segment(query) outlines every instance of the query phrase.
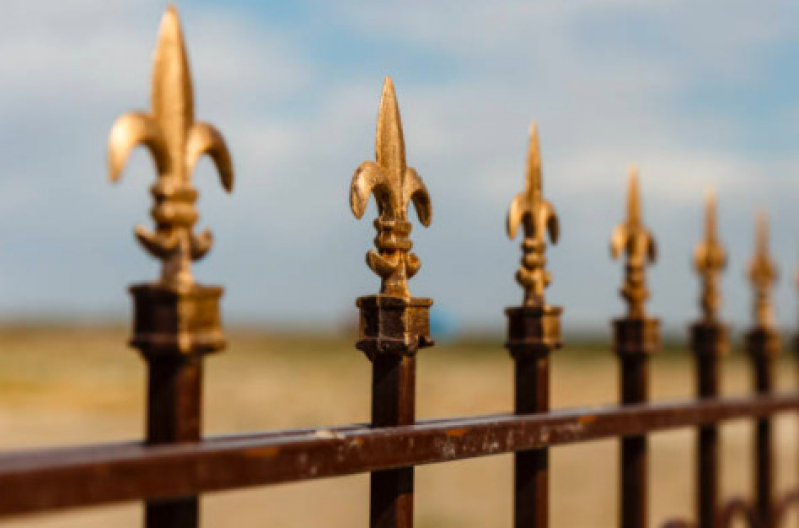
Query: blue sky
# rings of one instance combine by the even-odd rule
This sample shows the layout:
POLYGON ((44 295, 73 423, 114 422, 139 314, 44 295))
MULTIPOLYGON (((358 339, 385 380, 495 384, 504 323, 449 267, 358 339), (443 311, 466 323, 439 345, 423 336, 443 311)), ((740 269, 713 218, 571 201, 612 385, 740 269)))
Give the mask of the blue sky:
MULTIPOLYGON (((201 191, 201 224, 215 230, 216 247, 195 269, 201 281, 227 286, 223 312, 229 322, 271 325, 318 323, 334 327, 354 318, 354 297, 378 291, 378 282, 362 261, 374 238, 371 220, 355 221, 348 209, 348 186, 355 166, 373 156, 376 112, 383 76, 393 76, 403 117, 409 164, 419 169, 432 197, 434 212, 431 228, 414 227, 413 239, 424 267, 410 285, 414 295, 434 297, 437 310, 463 329, 503 328, 502 307, 519 303, 522 295, 513 278, 520 254, 518 243, 507 240, 503 226, 509 201, 522 188, 528 124, 539 122, 546 194, 560 215, 563 240, 548 253, 554 279, 547 298, 565 309, 565 328, 600 327, 624 310, 618 295, 622 264, 610 260, 607 240, 622 217, 627 166, 640 166, 645 220, 659 241, 661 259, 650 271, 651 312, 678 329, 696 316, 698 288, 689 261, 701 231, 702 200, 707 186, 718 187, 721 233, 731 256, 724 282, 724 316, 740 329, 749 319, 750 295, 744 276, 751 249, 755 209, 768 208, 773 227, 773 252, 782 272, 776 296, 778 319, 787 327, 797 318, 793 272, 799 257, 799 149, 798 6, 785 3, 596 0, 535 2, 455 0, 438 2, 179 2, 194 77, 197 118, 214 123, 228 139, 237 171, 234 195, 223 194, 208 161, 202 161, 194 178, 201 191)), ((157 277, 157 265, 133 241, 132 226, 148 220, 152 165, 143 151, 135 152, 118 187, 107 183, 104 151, 110 126, 121 112, 148 108, 151 59, 164 1, 72 0, 45 2, 9 0, 0 23, 0 312, 6 318, 126 319, 130 309, 125 286, 157 277)))

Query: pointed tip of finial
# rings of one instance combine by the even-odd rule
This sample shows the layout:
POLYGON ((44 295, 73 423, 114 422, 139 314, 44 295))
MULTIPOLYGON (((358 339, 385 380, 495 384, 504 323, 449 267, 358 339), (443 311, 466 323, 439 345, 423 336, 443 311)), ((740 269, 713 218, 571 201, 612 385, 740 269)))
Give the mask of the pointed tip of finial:
POLYGON ((538 139, 538 128, 537 123, 534 119, 530 124, 529 133, 531 139, 531 143, 534 139, 536 143, 538 139))
POLYGON ((759 208, 756 213, 756 233, 758 249, 765 252, 768 248, 768 216, 766 210, 762 208, 759 208))
POLYGON ((641 220, 640 207, 640 201, 638 185, 638 167, 634 164, 630 164, 628 172, 628 222, 635 224, 639 223, 641 220))
POLYGON ((542 183, 541 180, 541 163, 537 124, 534 120, 530 126, 530 133, 527 164, 526 171, 526 180, 527 190, 531 200, 534 199, 533 194, 541 192, 542 183))
POLYGON ((180 33, 180 20, 177 8, 173 3, 168 3, 161 20, 161 34, 169 32, 172 33, 176 32, 180 33))
POLYGON ((386 76, 384 80, 379 109, 378 118, 376 144, 376 160, 379 165, 401 173, 406 169, 404 139, 398 103, 393 82, 391 76, 386 76))
POLYGON ((389 103, 393 102, 396 107, 396 94, 394 85, 393 81, 391 77, 387 75, 384 79, 382 88, 381 97, 381 101, 380 110, 381 116, 388 102, 389 103))
POLYGON ((705 200, 705 235, 707 240, 713 242, 717 241, 717 195, 715 187, 708 187, 706 191, 705 200))
POLYGON ((717 200, 717 189, 713 186, 707 186, 705 193, 705 204, 708 209, 715 208, 717 200))
POLYGON ((162 16, 157 45, 155 50, 151 97, 153 112, 165 127, 171 129, 164 132, 175 137, 181 136, 193 120, 194 110, 193 88, 184 36, 177 10, 173 4, 169 4, 162 16), (172 123, 168 127, 163 123, 172 123))

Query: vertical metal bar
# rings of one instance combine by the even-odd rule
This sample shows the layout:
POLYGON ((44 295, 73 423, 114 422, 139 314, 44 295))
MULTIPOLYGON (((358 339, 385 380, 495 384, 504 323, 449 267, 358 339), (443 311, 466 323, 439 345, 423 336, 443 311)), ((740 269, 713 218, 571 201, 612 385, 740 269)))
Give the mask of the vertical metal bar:
MULTIPOLYGON (((202 355, 225 348, 219 309, 222 288, 196 284, 192 272, 192 262, 201 258, 210 250, 213 241, 209 230, 197 235, 193 230, 199 214, 194 206, 199 194, 190 181, 197 157, 207 154, 214 160, 222 186, 228 193, 232 190, 234 175, 230 154, 222 136, 211 124, 194 122, 193 87, 182 30, 176 8, 169 5, 163 15, 152 75, 152 106, 151 111, 126 113, 116 120, 109 138, 109 174, 112 181, 118 180, 132 148, 138 144, 147 146, 154 159, 158 178, 151 190, 155 203, 150 213, 156 225, 154 232, 139 226, 136 231, 137 238, 147 252, 161 261, 161 275, 158 281, 134 286, 130 289, 134 302, 134 331, 130 344, 141 352, 148 365, 147 444, 159 444, 199 441, 201 431, 202 355)), ((198 497, 191 496, 169 500, 146 500, 145 523, 148 528, 196 528, 198 524, 198 497)))
MULTIPOLYGON (((548 526, 548 449, 527 450, 515 453, 514 490, 515 494, 514 505, 514 527, 519 528, 544 528, 548 526)), ((544 412, 549 411, 549 356, 540 357, 520 357, 515 360, 515 413, 522 414, 544 412)))
MULTIPOLYGON (((720 502, 720 473, 719 432, 717 424, 699 426, 697 440, 696 485, 697 500, 696 500, 698 528, 716 528, 720 502)), ((701 399, 718 397, 721 384, 720 359, 727 349, 727 331, 725 326, 714 321, 702 321, 691 326, 691 348, 695 356, 697 386, 696 394, 701 399)))
MULTIPOLYGON (((780 337, 775 325, 773 310, 772 293, 773 286, 777 279, 777 269, 770 255, 767 218, 764 211, 758 211, 754 255, 749 264, 749 278, 755 293, 753 307, 754 325, 746 335, 745 347, 751 362, 753 378, 753 389, 758 394, 767 394, 773 390, 773 364, 780 351, 781 346, 780 337)), ((770 417, 756 420, 754 441, 755 459, 755 475, 754 486, 755 508, 761 528, 771 528, 774 522, 772 502, 774 481, 773 477, 772 428, 770 417)))
MULTIPOLYGON (((202 359, 198 358, 177 358, 166 356, 149 358, 148 363, 149 369, 147 413, 147 443, 157 444, 200 441, 201 428, 202 359)), ((146 502, 145 513, 145 525, 149 528, 193 528, 199 526, 199 502, 197 496, 188 496, 182 498, 158 501, 150 500, 146 502)))
MULTIPOLYGON (((696 366, 696 392, 699 399, 714 398, 719 395, 721 374, 719 370, 720 359, 728 350, 727 327, 718 321, 718 310, 721 306, 720 273, 726 266, 727 258, 725 249, 718 237, 716 195, 714 190, 710 190, 706 196, 705 213, 705 232, 694 253, 694 266, 701 280, 700 306, 702 311, 702 318, 691 326, 691 344, 696 366)), ((718 524, 720 499, 719 480, 719 433, 717 424, 713 423, 699 427, 697 437, 696 492, 697 519, 699 528, 715 528, 718 524)))
MULTIPOLYGON (((387 427, 412 424, 415 419, 415 356, 376 356, 373 362, 372 403, 372 424, 376 427, 387 427)), ((413 526, 413 493, 414 467, 372 472, 370 484, 371 493, 370 526, 377 528, 404 528, 413 526)))
MULTIPOLYGON (((139 350, 147 363, 148 377, 146 439, 150 445, 200 441, 201 436, 203 359, 206 354, 224 349, 226 344, 222 333, 219 305, 222 287, 195 285, 182 290, 158 283, 136 285, 130 289, 134 299, 134 328, 131 345, 139 350)), ((199 501, 196 495, 166 500, 147 500, 145 504, 145 527, 150 528, 196 528, 199 524, 199 501)))
MULTIPOLYGON (((657 320, 644 318, 640 319, 628 318, 615 321, 615 335, 616 349, 620 362, 620 400, 623 405, 646 403, 649 398, 649 356, 659 345, 657 320)), ((648 511, 648 462, 647 439, 645 435, 625 436, 621 439, 620 454, 621 479, 620 486, 620 527, 625 528, 646 528, 648 511)))
MULTIPOLYGON (((627 316, 613 321, 615 350, 620 362, 620 398, 623 405, 645 403, 648 399, 649 375, 649 357, 659 346, 659 321, 645 316, 645 301, 650 297, 646 285, 646 266, 656 259, 657 253, 655 240, 643 224, 638 185, 637 169, 632 165, 629 175, 627 202, 627 219, 614 230, 611 242, 611 254, 615 259, 625 255, 625 278, 620 293, 627 304, 627 316)), ((647 439, 645 435, 626 436, 621 439, 620 526, 624 528, 646 528, 648 508, 647 471, 647 439)))
MULTIPOLYGON (((430 224, 432 213, 431 201, 424 184, 416 171, 406 164, 404 137, 393 81, 388 76, 384 82, 380 103, 376 139, 376 160, 362 163, 353 176, 350 192, 350 207, 356 218, 363 217, 370 195, 374 194, 380 216, 373 222, 378 234, 375 240, 376 251, 367 252, 367 266, 381 278, 381 294, 357 298, 357 304, 360 309, 360 338, 356 347, 364 352, 373 364, 372 401, 372 423, 374 427, 388 427, 412 424, 415 418, 415 355, 420 348, 432 346, 429 334, 429 310, 433 300, 411 297, 407 282, 420 268, 421 260, 410 251, 413 245, 409 237, 412 227, 407 215, 409 206, 413 203, 421 223, 426 226, 430 224)), ((373 528, 411 528, 413 523, 413 466, 372 473, 371 478, 371 497, 370 524, 373 528)))
MULTIPOLYGON (((372 427, 390 427, 413 424, 415 420, 415 390, 416 354, 419 348, 427 347, 433 344, 429 337, 429 308, 432 303, 430 299, 378 295, 358 298, 357 304, 360 309, 360 339, 356 346, 363 351, 372 362, 372 427)), ((370 483, 370 527, 375 528, 413 528, 413 493, 414 471, 413 466, 395 469, 372 472, 370 483)))
MULTIPOLYGON (((768 528, 773 525, 773 517, 772 500, 774 493, 773 431, 771 418, 756 419, 754 440, 755 470, 754 493, 756 510, 762 526, 768 528)), ((780 346, 779 337, 776 331, 770 328, 756 327, 747 334, 746 345, 751 362, 753 379, 753 389, 758 394, 769 394, 773 389, 774 361, 779 351, 780 346)))
MULTIPOLYGON (((549 306, 523 306, 506 309, 509 323, 506 346, 514 359, 515 371, 515 414, 545 413, 550 409, 550 353, 561 346, 560 335, 560 308, 549 306)), ((514 456, 514 527, 519 528, 547 528, 549 515, 549 465, 548 448, 516 452, 514 456)))

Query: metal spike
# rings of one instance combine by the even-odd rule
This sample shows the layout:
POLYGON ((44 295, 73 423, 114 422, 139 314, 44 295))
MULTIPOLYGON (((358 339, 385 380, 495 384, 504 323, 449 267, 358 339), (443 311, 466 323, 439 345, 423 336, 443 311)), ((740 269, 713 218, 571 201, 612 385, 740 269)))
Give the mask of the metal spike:
POLYGON ((620 292, 628 305, 628 318, 641 318, 645 317, 644 301, 650 296, 646 286, 645 270, 647 265, 654 261, 656 257, 656 247, 655 240, 647 229, 643 226, 638 185, 638 172, 635 166, 631 165, 629 172, 627 200, 627 216, 624 222, 615 229, 611 241, 611 253, 614 258, 618 258, 623 252, 626 256, 625 271, 625 280, 620 292))
POLYGON ((769 252, 768 219, 764 210, 759 210, 756 217, 755 251, 749 266, 749 278, 755 292, 754 315, 757 326, 765 328, 770 328, 774 325, 773 310, 771 295, 773 286, 777 280, 778 272, 769 252))
POLYGON ((695 268, 702 281, 702 292, 700 298, 704 321, 708 323, 716 323, 717 313, 721 303, 721 297, 719 281, 719 275, 726 266, 726 251, 719 241, 717 230, 717 215, 716 194, 714 189, 709 189, 706 195, 705 208, 705 238, 696 246, 694 262, 695 268))
POLYGON ((530 127, 530 136, 526 172, 526 193, 528 197, 528 203, 532 206, 542 195, 542 185, 541 162, 537 124, 533 121, 530 127))
POLYGON ((534 121, 531 126, 525 177, 525 190, 514 198, 509 208, 507 222, 508 236, 513 239, 520 224, 524 227, 524 239, 521 246, 523 254, 520 265, 515 278, 524 289, 524 305, 529 306, 545 306, 544 292, 551 279, 551 275, 546 269, 546 232, 554 244, 557 240, 559 231, 557 214, 552 206, 543 198, 542 187, 541 161, 537 127, 534 121))
MULTIPOLYGON (((151 101, 153 114, 164 134, 172 160, 184 155, 188 130, 194 119, 194 110, 193 87, 183 35, 178 15, 174 5, 169 5, 162 18, 154 60, 151 101)), ((176 163, 171 176, 185 180, 189 178, 184 163, 176 163)))
POLYGON ((636 226, 641 224, 642 220, 640 204, 640 198, 638 182, 638 170, 636 165, 631 164, 629 168, 628 186, 627 219, 627 223, 631 226, 636 226))
MULTIPOLYGON (((387 171, 390 179, 396 187, 401 188, 406 166, 406 159, 404 137, 398 103, 392 79, 388 75, 384 81, 379 108, 376 138, 376 162, 387 171)), ((400 193, 395 193, 394 208, 394 213, 399 218, 406 219, 406 214, 404 209, 395 197, 400 193)))
POLYGON ((706 203, 705 228, 706 240, 709 242, 714 242, 718 239, 717 226, 717 201, 715 188, 709 188, 706 195, 706 203))
POLYGON ((151 232, 141 227, 137 229, 137 236, 144 248, 162 262, 161 283, 172 287, 189 289, 194 283, 190 261, 201 258, 210 247, 211 236, 193 236, 192 231, 198 217, 195 205, 198 193, 190 181, 191 173, 198 158, 205 154, 211 156, 218 169, 223 187, 230 192, 233 182, 233 170, 229 152, 221 134, 208 124, 195 122, 192 84, 185 45, 179 19, 175 7, 170 5, 162 17, 152 76, 151 112, 147 113, 138 112, 126 114, 119 118, 112 129, 109 140, 109 173, 113 182, 117 179, 131 150, 138 144, 146 145, 155 159, 158 178, 150 190, 156 202, 151 212, 156 225, 155 231, 151 232))
POLYGON ((397 100, 392 80, 386 76, 380 100, 376 136, 376 162, 366 161, 359 166, 352 179, 350 194, 350 207, 357 219, 363 215, 369 196, 374 194, 380 216, 374 221, 378 234, 375 243, 378 250, 367 253, 367 265, 382 279, 381 294, 402 297, 410 297, 407 281, 417 272, 421 264, 417 256, 409 251, 413 247, 409 237, 412 225, 408 220, 408 207, 412 200, 423 225, 429 225, 432 213, 432 208, 426 187, 414 169, 407 167, 403 132, 397 100))

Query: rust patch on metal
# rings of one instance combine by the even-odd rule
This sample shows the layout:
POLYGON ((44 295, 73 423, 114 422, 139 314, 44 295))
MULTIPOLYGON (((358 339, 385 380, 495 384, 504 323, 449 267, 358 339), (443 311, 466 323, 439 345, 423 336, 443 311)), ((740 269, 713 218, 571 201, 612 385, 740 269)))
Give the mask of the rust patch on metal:
POLYGON ((280 447, 269 446, 271 447, 267 447, 252 449, 248 450, 244 453, 246 457, 259 458, 270 457, 274 457, 280 453, 280 447))
POLYGON ((467 429, 463 428, 460 428, 456 429, 452 429, 447 431, 446 434, 448 437, 459 437, 464 435, 468 432, 467 429))

